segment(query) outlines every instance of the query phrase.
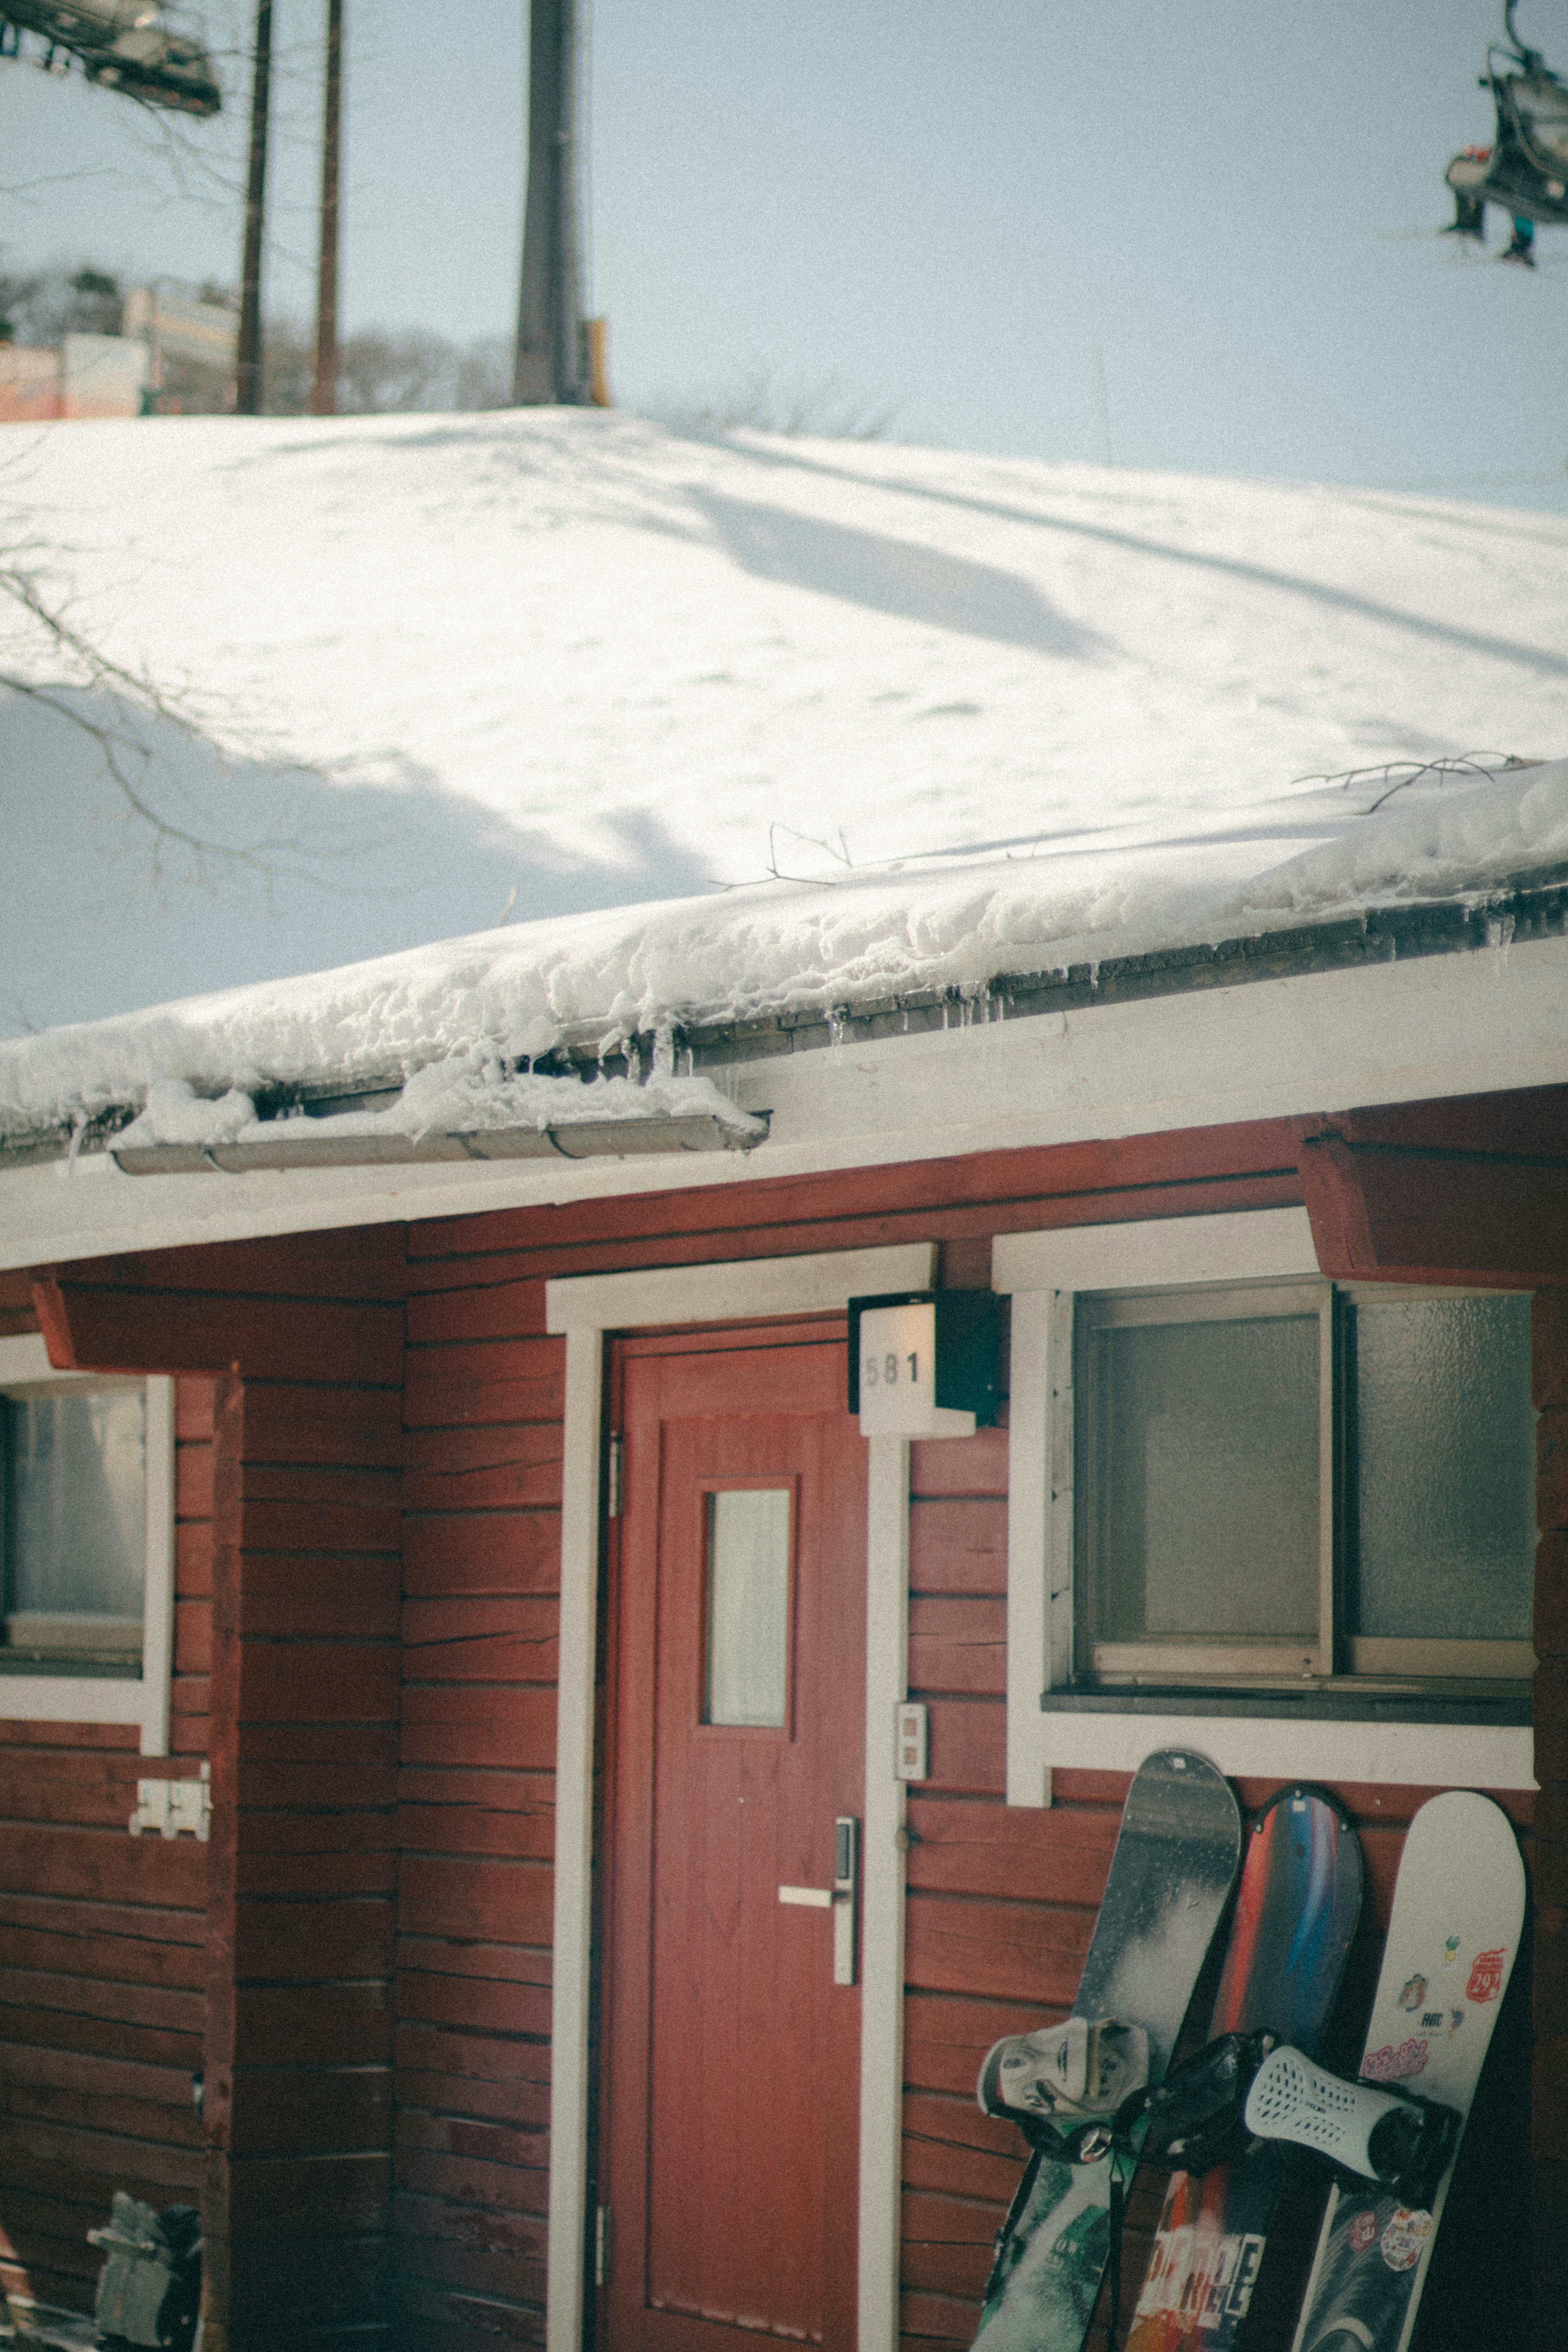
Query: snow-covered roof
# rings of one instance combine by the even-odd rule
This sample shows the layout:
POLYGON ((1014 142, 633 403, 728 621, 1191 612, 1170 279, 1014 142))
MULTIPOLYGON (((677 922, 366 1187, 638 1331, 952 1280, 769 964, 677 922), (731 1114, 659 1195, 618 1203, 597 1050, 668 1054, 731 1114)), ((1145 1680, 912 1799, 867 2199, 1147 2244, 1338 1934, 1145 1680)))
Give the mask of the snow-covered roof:
MULTIPOLYGON (((162 992, 179 1000, 0 1042, 0 1133, 14 1141, 141 1109, 160 1084, 252 1101, 387 1087, 440 1063, 462 1075, 651 1036, 650 1067, 682 1030, 943 995, 968 1001, 1000 979, 1360 919, 1372 909, 1485 898, 1568 867, 1568 763, 1501 770, 1502 753, 1548 754, 1568 737, 1568 522, 1382 494, 1144 475, 875 446, 685 439, 629 418, 540 413, 472 418, 152 421, 17 436, 5 486, 39 542, 43 582, 110 658, 183 697, 199 737, 138 720, 137 789, 187 828, 238 841, 276 827, 287 763, 311 762, 278 871, 205 856, 203 892, 167 875, 160 894, 133 887, 135 841, 90 733, 0 691, 0 748, 24 800, 10 880, 10 988, 31 1014, 66 965, 99 975, 100 1003, 162 992), (307 889, 295 867, 327 812, 361 895, 307 889), (392 888, 374 838, 402 814, 430 889, 392 888), (459 904, 491 927, 349 962, 365 939, 413 936, 459 904), (191 975, 230 974, 252 983, 183 996, 191 975), (494 926, 513 882, 517 913, 599 904, 494 926), (1299 781, 1355 767, 1348 784, 1299 781)), ((58 646, 24 629, 5 651, 33 683, 69 682, 58 646)), ((107 688, 76 679, 72 712, 104 715, 107 688)))
MULTIPOLYGON (((143 1102, 159 1082, 183 1080, 201 1096, 395 1087, 405 1076, 478 1052, 501 1085, 511 1069, 574 1046, 610 1055, 641 1034, 673 1065, 679 1031, 806 1011, 833 1013, 934 992, 972 1000, 998 979, 1365 918, 1375 910, 1490 897, 1568 872, 1568 761, 1483 774, 1441 772, 1307 791, 1177 835, 1161 826, 992 847, 967 857, 902 861, 829 885, 779 881, 718 895, 496 929, 332 971, 231 991, 0 1045, 0 1131, 18 1138, 143 1102)), ((214 1135, 238 1132, 214 1100, 214 1135)))

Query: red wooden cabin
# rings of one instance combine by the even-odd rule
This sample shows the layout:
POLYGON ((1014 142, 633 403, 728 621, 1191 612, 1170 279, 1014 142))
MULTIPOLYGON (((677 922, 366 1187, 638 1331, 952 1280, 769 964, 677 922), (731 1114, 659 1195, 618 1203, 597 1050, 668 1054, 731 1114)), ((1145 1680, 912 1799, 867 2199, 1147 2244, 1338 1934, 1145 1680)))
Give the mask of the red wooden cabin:
MULTIPOLYGON (((324 1156, 293 1118, 269 1163, 234 1174, 200 1150, 154 1174, 38 1143, 0 1172, 5 1284, 0 1384, 14 1417, 71 1400, 142 1400, 148 1543, 138 1654, 109 1605, 19 1608, 0 1664, 0 2229, 13 2310, 87 2309, 97 2260, 83 2240, 114 2189, 204 2207, 207 2352, 356 2345, 731 2352, 761 2333, 862 2352, 966 2347, 1021 2147, 974 2105, 977 2061, 998 2033, 1061 2016, 1072 1997, 1132 1767, 1172 1741, 1213 1757, 1251 1808, 1295 1777, 1337 1789, 1361 1832, 1370 1891, 1334 2053, 1354 2063, 1406 1821, 1434 1788, 1484 1788, 1519 1825, 1531 1876, 1531 1958, 1516 1976, 1427 2305, 1427 2345, 1558 2343, 1568 2189, 1568 1041, 1563 908, 1542 891, 1503 959, 1472 923, 1388 929, 1376 952, 1309 931, 1245 968, 1207 956, 1006 996, 962 1027, 906 1005, 686 1038, 682 1049, 772 1127, 755 1152, 650 1151, 633 1130, 591 1157, 324 1156), (864 1440, 845 1405, 847 1301, 927 1287, 998 1290, 1011 1303, 1002 1419, 969 1436, 864 1440), (210 1765, 210 1837, 127 1833, 141 1780, 189 1782, 210 1765), (858 1823, 854 1984, 835 1982, 835 1822, 858 1823), (895 1777, 894 1710, 908 1697, 928 1708, 929 1776, 895 1777)), ((1284 2352, 1315 2218, 1303 2194, 1270 2247, 1249 2342, 1284 2352)), ((104 1511, 78 1458, 63 1513, 104 1511)))

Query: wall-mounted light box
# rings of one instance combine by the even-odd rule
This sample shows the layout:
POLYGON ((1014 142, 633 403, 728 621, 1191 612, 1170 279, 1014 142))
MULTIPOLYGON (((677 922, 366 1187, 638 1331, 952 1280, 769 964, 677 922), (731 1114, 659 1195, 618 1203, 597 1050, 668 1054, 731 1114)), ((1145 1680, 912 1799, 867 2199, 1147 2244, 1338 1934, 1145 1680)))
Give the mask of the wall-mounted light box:
POLYGON ((967 1435, 997 1421, 1003 1301, 991 1291, 906 1292, 849 1300, 848 1405, 864 1434, 921 1438, 967 1435))

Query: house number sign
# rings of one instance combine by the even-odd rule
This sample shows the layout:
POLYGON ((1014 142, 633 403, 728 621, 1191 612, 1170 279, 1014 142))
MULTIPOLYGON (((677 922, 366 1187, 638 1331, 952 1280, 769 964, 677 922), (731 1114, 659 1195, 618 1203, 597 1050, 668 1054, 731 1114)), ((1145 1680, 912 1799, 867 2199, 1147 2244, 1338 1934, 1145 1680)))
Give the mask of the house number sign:
POLYGON ((967 1435, 995 1420, 999 1301, 988 1292, 946 1292, 864 1298, 850 1301, 850 1410, 858 1413, 862 1434, 920 1438, 967 1435))

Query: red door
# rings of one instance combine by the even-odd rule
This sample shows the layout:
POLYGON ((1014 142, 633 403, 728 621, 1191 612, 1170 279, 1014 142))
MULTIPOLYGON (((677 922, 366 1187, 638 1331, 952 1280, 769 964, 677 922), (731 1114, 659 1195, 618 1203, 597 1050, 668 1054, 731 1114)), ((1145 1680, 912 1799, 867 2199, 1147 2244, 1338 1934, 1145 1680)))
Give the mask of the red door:
POLYGON ((598 2192, 611 2209, 611 2259, 599 2329, 607 2352, 724 2352, 768 2335, 849 2352, 854 2347, 860 1992, 842 1977, 851 1924, 829 1906, 843 1854, 834 1824, 857 1821, 863 1789, 865 1450, 843 1402, 843 1332, 821 1325, 618 1343, 613 1359, 614 1420, 624 1434, 622 1507, 610 1557, 605 2053, 598 2192))

